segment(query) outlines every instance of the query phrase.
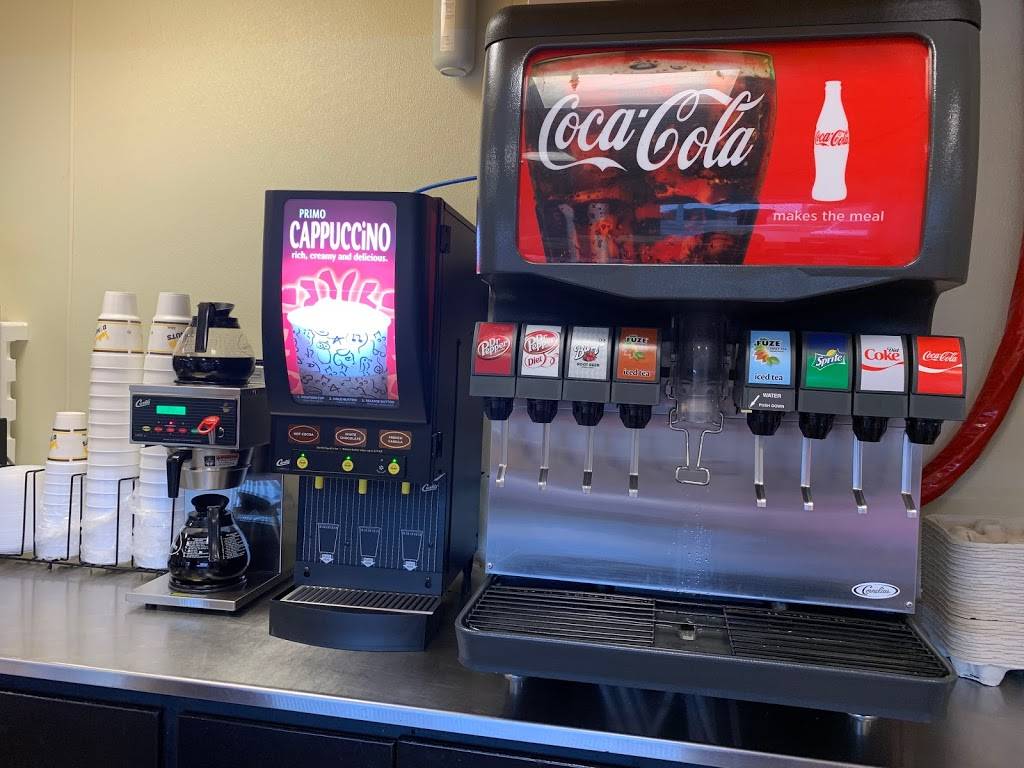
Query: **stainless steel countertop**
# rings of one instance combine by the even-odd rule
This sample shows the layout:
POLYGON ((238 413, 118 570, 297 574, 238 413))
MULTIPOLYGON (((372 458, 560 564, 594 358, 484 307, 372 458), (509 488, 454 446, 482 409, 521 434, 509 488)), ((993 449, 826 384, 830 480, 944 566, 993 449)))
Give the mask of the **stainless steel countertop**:
POLYGON ((927 725, 749 703, 552 681, 512 679, 469 671, 458 663, 453 628, 441 633, 427 653, 374 654, 313 648, 268 636, 266 599, 239 616, 146 609, 126 603, 125 593, 152 576, 63 567, 0 560, 0 674, 193 698, 357 720, 462 735, 715 766, 878 765, 973 768, 1020 765, 1024 755, 1024 676, 1014 673, 998 689, 960 680, 954 689, 947 718, 927 725))

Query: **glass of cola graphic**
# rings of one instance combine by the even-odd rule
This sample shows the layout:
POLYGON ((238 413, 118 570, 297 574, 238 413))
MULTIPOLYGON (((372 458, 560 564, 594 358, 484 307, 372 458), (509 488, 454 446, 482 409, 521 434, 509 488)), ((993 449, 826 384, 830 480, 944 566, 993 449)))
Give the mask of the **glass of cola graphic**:
POLYGON ((388 399, 387 364, 390 316, 376 308, 357 302, 322 299, 315 304, 295 309, 287 315, 293 331, 298 370, 304 395, 328 398, 355 398, 381 400, 388 399))
POLYGON ((633 49, 564 56, 534 62, 527 67, 524 103, 524 157, 534 189, 536 213, 547 262, 682 264, 741 264, 757 217, 758 200, 771 146, 776 99, 772 57, 766 54, 729 50, 633 49))

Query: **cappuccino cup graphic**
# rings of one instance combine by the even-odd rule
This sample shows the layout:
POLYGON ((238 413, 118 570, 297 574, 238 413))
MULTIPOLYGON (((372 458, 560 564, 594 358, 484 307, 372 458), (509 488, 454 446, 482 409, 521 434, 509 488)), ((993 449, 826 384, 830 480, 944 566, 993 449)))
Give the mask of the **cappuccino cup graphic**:
POLYGON ((388 332, 392 319, 388 314, 371 306, 356 302, 322 299, 315 304, 293 310, 286 316, 293 332, 298 371, 303 394, 317 397, 388 399, 387 357, 388 353, 388 332))

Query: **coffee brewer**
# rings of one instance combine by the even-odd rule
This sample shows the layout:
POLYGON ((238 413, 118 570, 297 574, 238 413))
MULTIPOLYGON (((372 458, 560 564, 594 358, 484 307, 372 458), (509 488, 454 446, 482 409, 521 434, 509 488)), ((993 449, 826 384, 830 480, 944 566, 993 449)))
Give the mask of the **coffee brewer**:
POLYGON ((976 3, 889 2, 795 7, 758 0, 733 19, 719 3, 615 3, 516 6, 499 11, 488 28, 480 178, 479 270, 494 292, 491 319, 478 318, 470 390, 483 401, 493 434, 487 501, 486 582, 457 619, 460 659, 474 669, 768 701, 867 714, 924 717, 941 708, 954 676, 911 621, 917 603, 921 445, 934 442, 942 422, 964 418, 964 352, 961 338, 929 335, 936 296, 966 280, 975 186, 978 107, 978 7, 976 3))
POLYGON ((186 522, 169 547, 169 572, 133 590, 127 597, 129 601, 149 605, 236 612, 289 578, 294 537, 284 518, 287 488, 280 475, 268 472, 269 411, 260 368, 247 382, 237 386, 207 384, 131 385, 131 440, 136 443, 166 446, 170 451, 167 461, 167 489, 177 508, 187 506, 181 489, 208 491, 190 499, 186 522))
POLYGON ((294 586, 270 605, 270 634, 300 642, 343 649, 415 650, 424 648, 438 626, 452 583, 460 573, 465 592, 476 547, 481 483, 482 412, 480 402, 468 396, 468 370, 474 321, 487 311, 486 285, 475 275, 474 228, 438 198, 406 193, 269 191, 266 199, 263 316, 263 342, 272 419, 271 451, 275 469, 299 476, 298 533, 294 586))

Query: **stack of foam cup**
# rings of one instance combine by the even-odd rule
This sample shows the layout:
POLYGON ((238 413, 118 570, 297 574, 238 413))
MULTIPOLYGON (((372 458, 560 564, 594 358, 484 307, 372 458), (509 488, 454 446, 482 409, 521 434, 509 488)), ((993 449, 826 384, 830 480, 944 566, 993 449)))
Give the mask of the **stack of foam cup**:
POLYGON ((78 556, 79 542, 79 512, 85 472, 87 468, 87 417, 85 412, 56 412, 54 419, 45 471, 41 509, 37 509, 35 535, 35 557, 46 560, 65 560, 78 556))
POLYGON ((89 418, 88 422, 89 442, 85 506, 82 519, 82 540, 80 556, 83 562, 100 565, 127 564, 131 559, 131 513, 120 505, 131 493, 132 479, 138 476, 139 446, 130 443, 130 409, 129 384, 142 382, 143 364, 141 322, 138 315, 137 298, 131 293, 109 291, 104 294, 91 360, 89 418))
POLYGON ((20 465, 0 467, 0 555, 20 555, 31 557, 33 553, 33 537, 35 513, 41 499, 44 473, 41 466, 20 465))
POLYGON ((172 356, 179 340, 190 322, 191 314, 190 298, 188 294, 169 292, 158 293, 156 311, 151 323, 146 356, 144 362, 143 383, 161 385, 174 383, 175 379, 172 363, 172 356))
POLYGON ((131 509, 135 515, 135 525, 133 533, 133 551, 136 565, 140 567, 162 569, 166 568, 172 540, 184 523, 193 493, 183 490, 175 500, 168 497, 166 463, 169 450, 163 446, 155 445, 142 448, 138 484, 131 500, 131 509))

